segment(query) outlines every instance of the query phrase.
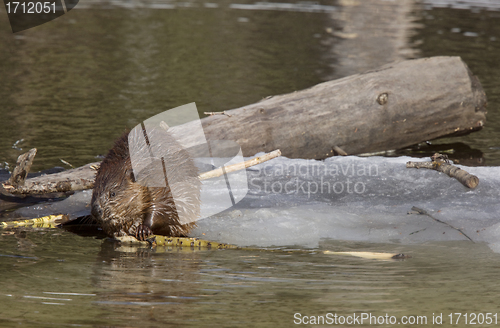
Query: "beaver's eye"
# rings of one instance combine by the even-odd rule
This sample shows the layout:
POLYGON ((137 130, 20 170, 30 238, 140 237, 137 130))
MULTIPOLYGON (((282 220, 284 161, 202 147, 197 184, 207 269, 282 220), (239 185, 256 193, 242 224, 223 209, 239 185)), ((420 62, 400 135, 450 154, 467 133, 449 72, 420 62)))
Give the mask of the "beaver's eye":
POLYGON ((110 192, 110 198, 112 198, 116 196, 115 192, 110 192))

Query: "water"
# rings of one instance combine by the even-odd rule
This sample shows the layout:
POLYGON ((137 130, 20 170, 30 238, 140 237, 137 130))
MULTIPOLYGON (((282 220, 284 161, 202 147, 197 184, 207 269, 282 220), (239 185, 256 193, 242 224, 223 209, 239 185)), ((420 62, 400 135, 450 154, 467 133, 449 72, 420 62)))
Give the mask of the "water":
POLYGON ((414 38, 423 42, 418 46, 422 56, 449 55, 462 57, 469 67, 479 79, 485 89, 488 99, 487 127, 479 133, 463 137, 451 139, 442 139, 439 143, 461 141, 473 148, 478 149, 484 154, 484 164, 497 166, 500 162, 499 144, 500 140, 500 130, 499 126, 500 118, 499 104, 500 100, 500 87, 498 83, 499 66, 497 58, 500 52, 500 27, 495 23, 500 17, 500 11, 496 10, 453 10, 441 8, 423 11, 421 22, 425 26, 414 38))
POLYGON ((95 156, 106 152, 120 134, 155 114, 187 103, 196 102, 200 113, 230 109, 255 102, 267 96, 307 88, 326 79, 329 64, 321 61, 322 48, 321 39, 326 37, 322 20, 328 20, 325 15, 313 13, 229 10, 227 4, 222 9, 202 8, 170 10, 140 9, 102 9, 97 5, 88 9, 76 10, 64 19, 13 35, 9 30, 7 18, 2 16, 0 23, 2 49, 0 55, 2 82, 0 116, 10 125, 0 132, 0 158, 12 165, 21 151, 10 148, 17 140, 24 139, 18 146, 24 149, 39 148, 34 170, 61 165, 60 157, 76 166, 95 161, 95 156), (299 19, 304 22, 299 25, 295 23, 299 19), (315 39, 315 34, 324 35, 315 39), (240 23, 242 17, 248 20, 240 23))
POLYGON ((425 316, 430 327, 433 315, 443 314, 445 324, 450 313, 497 312, 497 296, 500 290, 496 281, 500 258, 482 245, 462 242, 433 243, 411 247, 386 244, 370 244, 342 242, 324 242, 316 249, 307 251, 288 248, 283 249, 206 251, 151 249, 143 248, 119 250, 112 243, 81 237, 66 232, 42 231, 30 231, 24 234, 2 236, 0 240, 2 271, 0 302, 4 310, 0 315, 1 327, 24 325, 29 326, 114 326, 118 327, 197 326, 211 327, 258 326, 288 327, 292 325, 298 313, 302 316, 325 316, 330 313, 342 316, 365 313, 375 316, 393 316, 400 320, 405 316, 425 316), (322 254, 323 249, 401 252, 411 254, 413 258, 403 261, 379 261, 322 254))
MULTIPOLYGON (((399 59, 440 55, 460 55, 482 82, 489 100, 487 126, 480 132, 465 137, 435 141, 442 144, 459 141, 480 152, 481 165, 500 165, 498 105, 500 92, 498 85, 500 49, 499 9, 433 7, 426 0, 423 7, 411 1, 319 1, 324 8, 318 12, 300 9, 238 9, 230 4, 251 4, 255 2, 179 3, 172 9, 154 9, 145 2, 81 2, 76 9, 51 23, 12 35, 4 10, 0 11, 0 114, 3 124, 0 134, 0 161, 12 168, 18 155, 30 148, 38 147, 34 171, 62 165, 61 158, 76 166, 95 161, 123 131, 164 110, 195 101, 200 112, 225 110, 255 102, 267 96, 300 90, 329 79, 356 73, 399 59)), ((497 275, 500 259, 486 244, 457 241, 429 241, 418 244, 382 243, 322 240, 312 248, 298 247, 216 251, 118 249, 111 243, 58 230, 2 231, 0 238, 0 326, 148 326, 291 326, 295 315, 318 316, 330 313, 342 315, 364 312, 378 316, 387 314, 397 316, 425 315, 432 326, 432 315, 442 314, 446 326, 449 313, 497 313, 497 275), (409 260, 388 262, 322 254, 326 249, 406 253, 413 255, 409 260)))

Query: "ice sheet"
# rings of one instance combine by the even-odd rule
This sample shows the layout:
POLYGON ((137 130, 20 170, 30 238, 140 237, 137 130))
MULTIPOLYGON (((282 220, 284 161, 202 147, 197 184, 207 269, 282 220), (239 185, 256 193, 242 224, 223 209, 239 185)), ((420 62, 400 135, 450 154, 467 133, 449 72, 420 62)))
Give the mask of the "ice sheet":
MULTIPOLYGON (((408 244, 430 241, 467 240, 461 233, 424 215, 408 214, 413 206, 423 208, 436 218, 459 228, 476 242, 486 242, 495 252, 500 252, 500 167, 462 167, 470 173, 477 175, 481 181, 475 190, 471 190, 444 174, 432 170, 420 169, 407 169, 404 164, 408 161, 423 161, 416 158, 358 157, 331 157, 323 161, 277 158, 247 170, 249 191, 245 198, 233 207, 216 215, 198 221, 198 227, 192 231, 192 236, 244 246, 269 246, 298 245, 315 247, 322 238, 341 240, 375 242, 390 242, 408 244)), ((17 210, 17 214, 32 217, 58 213, 71 213, 75 216, 88 213, 91 191, 77 193, 66 200, 49 205, 42 204, 17 210)), ((205 204, 202 206, 214 206, 218 204, 205 204)))
POLYGON ((500 252, 500 222, 498 201, 500 197, 500 167, 461 167, 480 178, 479 186, 474 190, 466 188, 456 180, 436 171, 423 169, 406 169, 406 161, 422 161, 422 159, 406 157, 391 158, 381 157, 331 157, 324 161, 278 158, 248 169, 249 193, 238 205, 217 215, 199 221, 193 235, 207 239, 227 242, 245 246, 300 245, 314 247, 321 238, 374 242, 421 243, 426 241, 467 240, 460 232, 426 216, 417 214, 408 214, 414 205, 424 209, 436 218, 460 229, 476 242, 487 242, 493 250, 500 252))

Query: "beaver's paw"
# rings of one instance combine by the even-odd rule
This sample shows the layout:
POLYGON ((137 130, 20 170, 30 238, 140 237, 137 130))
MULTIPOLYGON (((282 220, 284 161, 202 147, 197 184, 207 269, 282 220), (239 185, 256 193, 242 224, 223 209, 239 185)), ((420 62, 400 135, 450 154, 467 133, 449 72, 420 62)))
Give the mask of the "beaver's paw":
POLYGON ((136 238, 141 241, 146 241, 148 237, 149 237, 154 234, 153 233, 149 226, 142 224, 137 227, 135 235, 136 238))

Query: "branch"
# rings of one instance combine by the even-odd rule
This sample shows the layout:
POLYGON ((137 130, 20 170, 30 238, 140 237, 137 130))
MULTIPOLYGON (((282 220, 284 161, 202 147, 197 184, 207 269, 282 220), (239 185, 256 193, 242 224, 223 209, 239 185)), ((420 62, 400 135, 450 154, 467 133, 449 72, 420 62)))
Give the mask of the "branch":
POLYGON ((444 224, 453 229, 458 231, 468 239, 472 242, 474 242, 471 238, 460 229, 455 227, 448 223, 440 220, 436 218, 431 215, 426 211, 423 209, 413 206, 411 210, 416 212, 422 215, 425 215, 440 223, 444 224))
POLYGON ((442 155, 436 152, 431 158, 431 162, 407 162, 406 165, 407 168, 421 168, 432 169, 446 174, 451 177, 456 179, 465 186, 471 189, 476 188, 479 182, 479 178, 477 176, 470 174, 464 170, 455 166, 451 164, 446 155, 442 155))
POLYGON ((206 172, 200 174, 199 177, 200 180, 204 180, 221 176, 225 173, 228 173, 240 170, 262 163, 277 157, 281 156, 281 150, 276 150, 271 152, 255 158, 242 162, 227 166, 222 167, 206 172))

